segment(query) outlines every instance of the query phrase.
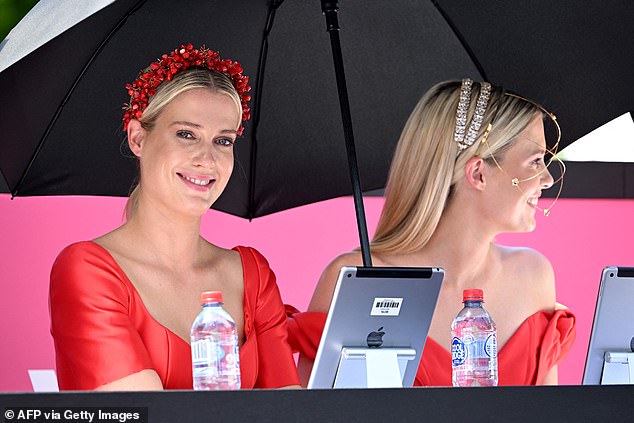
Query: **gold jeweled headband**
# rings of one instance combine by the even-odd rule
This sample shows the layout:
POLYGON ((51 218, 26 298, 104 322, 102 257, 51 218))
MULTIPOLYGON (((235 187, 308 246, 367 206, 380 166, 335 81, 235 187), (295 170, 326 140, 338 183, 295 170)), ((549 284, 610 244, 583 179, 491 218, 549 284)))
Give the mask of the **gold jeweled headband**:
POLYGON ((479 95, 476 104, 476 108, 467 133, 466 131, 467 117, 471 96, 472 80, 468 78, 462 80, 460 96, 456 117, 456 126, 454 139, 458 144, 460 152, 473 144, 483 121, 483 117, 490 97, 491 89, 491 84, 487 82, 482 83, 479 95))

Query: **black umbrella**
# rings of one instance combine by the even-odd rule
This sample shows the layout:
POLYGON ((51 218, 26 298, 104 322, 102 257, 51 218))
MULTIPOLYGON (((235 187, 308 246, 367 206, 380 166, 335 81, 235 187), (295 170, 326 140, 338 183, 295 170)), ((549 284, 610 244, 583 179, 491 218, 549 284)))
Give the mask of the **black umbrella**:
MULTIPOLYGON (((238 143, 236 173, 215 208, 248 218, 351 193, 348 169, 354 169, 354 153, 350 150, 351 167, 346 161, 331 54, 320 1, 219 1, 119 0, 80 21, 0 73, 0 91, 4 99, 13 99, 15 105, 0 113, 0 166, 13 196, 62 194, 127 195, 136 171, 134 160, 121 158, 120 105, 126 100, 124 84, 136 78, 136 70, 183 42, 203 44, 241 62, 254 87, 253 118, 246 128, 244 139, 238 143), (14 122, 29 122, 18 130, 14 122)), ((443 52, 432 35, 440 31, 453 40, 453 48, 460 50, 460 45, 440 19, 436 28, 425 27, 405 35, 401 29, 416 26, 418 18, 436 10, 431 4, 411 5, 402 1, 403 7, 381 12, 381 2, 350 3, 346 21, 350 35, 344 52, 348 61, 352 112, 356 117, 357 133, 363 140, 358 147, 364 189, 382 188, 399 130, 421 93, 440 78, 477 73, 466 52, 459 54, 440 67, 415 52, 421 48, 439 57, 443 52), (394 64, 406 56, 411 63, 400 69, 394 64)), ((367 244, 359 186, 355 183, 362 244, 367 244)), ((64 3, 77 8, 76 2, 58 2, 47 14, 58 11, 63 18, 77 9, 63 11, 64 3)), ((329 22, 336 38, 336 4, 331 4, 329 22)), ((37 28, 38 18, 36 9, 30 19, 37 28)), ((352 147, 351 126, 344 131, 352 147)), ((332 44, 337 58, 342 59, 336 43, 332 44)), ((339 83, 344 96, 343 81, 339 74, 339 83)), ((11 33, 5 48, 14 40, 11 33)), ((30 32, 23 37, 30 42, 30 32)))
MULTIPOLYGON (((0 168, 13 195, 127 195, 136 170, 133 160, 121 159, 121 104, 127 101, 124 85, 136 78, 137 70, 184 41, 218 50, 222 55, 241 62, 253 85, 253 116, 237 149, 238 165, 227 191, 214 207, 249 219, 300 205, 351 193, 330 47, 320 1, 270 0, 229 1, 185 0, 177 3, 169 0, 118 0, 90 16, 0 72, 0 94, 5 104, 0 115, 0 168)), ((358 138, 362 140, 357 147, 364 189, 382 188, 396 139, 411 108, 427 88, 440 79, 478 73, 464 51, 440 66, 416 51, 421 49, 436 57, 444 54, 433 35, 441 31, 451 39, 451 31, 440 19, 437 28, 426 27, 404 34, 403 28, 412 28, 428 12, 438 14, 430 3, 412 6, 406 1, 395 1, 403 6, 381 11, 381 1, 350 2, 341 19, 345 29, 344 48, 350 92, 351 109, 358 138), (405 57, 408 66, 395 65, 405 57)), ((459 41, 454 37, 453 49, 460 50, 459 41)), ((55 2, 57 8, 75 2, 55 2)))
POLYGON ((136 78, 136 70, 183 42, 206 45, 242 63, 254 89, 253 116, 238 147, 235 175, 214 208, 250 218, 305 204, 351 193, 338 101, 332 53, 337 64, 344 123, 346 138, 351 141, 354 128, 363 190, 383 188, 390 157, 407 116, 423 92, 438 81, 468 76, 501 84, 543 104, 556 113, 564 131, 564 145, 617 116, 634 109, 634 88, 631 83, 634 3, 625 0, 607 5, 566 1, 486 1, 470 2, 391 0, 340 1, 342 53, 337 50, 336 2, 309 0, 215 0, 116 0, 34 49, 13 64, 11 55, 20 50, 19 28, 30 39, 45 31, 41 26, 56 21, 50 14, 56 10, 63 16, 77 12, 77 2, 42 0, 0 47, 0 97, 4 103, 0 115, 0 168, 12 195, 127 195, 135 173, 134 160, 121 158, 120 104, 126 101, 124 85, 136 78), (322 7, 331 9, 329 23, 334 38, 329 49, 322 7), (343 62, 348 80, 347 91, 342 76, 343 62), (54 8, 37 15, 38 6, 54 8), (350 112, 344 102, 349 91, 350 112))

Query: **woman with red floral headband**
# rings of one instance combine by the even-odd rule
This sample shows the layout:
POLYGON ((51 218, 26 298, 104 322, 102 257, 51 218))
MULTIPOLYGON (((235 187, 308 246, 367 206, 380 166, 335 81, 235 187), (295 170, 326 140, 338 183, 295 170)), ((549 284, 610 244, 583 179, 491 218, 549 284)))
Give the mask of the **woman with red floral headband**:
POLYGON ((225 309, 232 315, 238 329, 242 388, 277 388, 298 384, 298 376, 287 340, 285 315, 274 275, 263 257, 255 249, 239 246, 227 251, 200 237, 201 218, 224 190, 234 167, 233 146, 242 131, 241 121, 249 119, 249 84, 238 63, 220 59, 216 52, 187 45, 164 56, 140 74, 139 79, 127 86, 131 101, 125 107, 124 124, 130 149, 139 160, 140 179, 126 206, 126 223, 95 240, 71 244, 59 254, 51 273, 50 299, 51 331, 55 344, 60 389, 139 390, 192 388, 191 352, 189 342, 190 327, 200 308, 200 293, 209 290, 222 290, 225 309))

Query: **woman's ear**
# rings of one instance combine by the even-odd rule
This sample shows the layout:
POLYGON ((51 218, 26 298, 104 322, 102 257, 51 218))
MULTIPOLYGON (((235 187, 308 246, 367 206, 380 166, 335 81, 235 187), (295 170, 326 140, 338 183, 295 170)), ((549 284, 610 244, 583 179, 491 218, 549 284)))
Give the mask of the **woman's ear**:
POLYGON ((466 163, 464 168, 465 174, 465 178, 468 184, 475 189, 480 190, 484 189, 486 185, 486 178, 485 171, 487 166, 485 162, 480 156, 475 156, 470 159, 466 163))
POLYGON ((128 144, 131 151, 139 158, 141 157, 142 149, 146 135, 146 131, 142 127, 140 122, 136 119, 131 119, 128 124, 127 130, 127 134, 128 144))

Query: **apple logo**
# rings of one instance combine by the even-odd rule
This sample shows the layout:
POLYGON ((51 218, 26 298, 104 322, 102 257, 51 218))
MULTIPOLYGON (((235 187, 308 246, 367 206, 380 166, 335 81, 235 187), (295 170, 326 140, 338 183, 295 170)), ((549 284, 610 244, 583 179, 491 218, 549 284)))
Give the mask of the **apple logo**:
POLYGON ((377 331, 373 331, 368 334, 367 339, 367 343, 368 347, 374 348, 379 347, 383 344, 383 340, 382 337, 386 333, 382 331, 384 327, 380 327, 377 331))

